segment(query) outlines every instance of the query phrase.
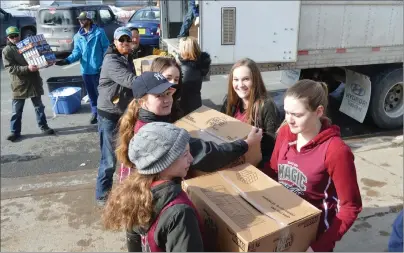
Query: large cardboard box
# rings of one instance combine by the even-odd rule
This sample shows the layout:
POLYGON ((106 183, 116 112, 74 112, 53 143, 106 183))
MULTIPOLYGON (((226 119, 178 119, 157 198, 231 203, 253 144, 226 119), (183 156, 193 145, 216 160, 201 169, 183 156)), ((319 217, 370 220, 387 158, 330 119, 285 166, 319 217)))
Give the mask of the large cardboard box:
MULTIPOLYGON (((218 144, 226 142, 231 142, 240 139, 245 139, 251 131, 252 126, 206 106, 202 106, 174 123, 177 126, 186 129, 192 137, 202 139, 206 141, 212 141, 218 144)), ((249 148, 248 152, 238 160, 222 169, 236 166, 237 165, 245 163, 249 163, 256 166, 262 160, 261 145, 262 144, 258 143, 253 147, 249 148)), ((188 178, 203 175, 208 173, 197 170, 193 170, 189 172, 188 178)))
POLYGON ((150 71, 150 68, 152 63, 155 58, 162 57, 158 55, 150 55, 148 56, 147 56, 135 59, 133 61, 137 75, 139 75, 144 72, 146 71, 150 71))
POLYGON ((204 222, 205 247, 207 251, 242 252, 252 251, 265 252, 282 251, 305 252, 311 243, 315 240, 321 212, 315 207, 267 176, 252 165, 244 164, 233 168, 183 181, 183 187, 196 207, 204 222))

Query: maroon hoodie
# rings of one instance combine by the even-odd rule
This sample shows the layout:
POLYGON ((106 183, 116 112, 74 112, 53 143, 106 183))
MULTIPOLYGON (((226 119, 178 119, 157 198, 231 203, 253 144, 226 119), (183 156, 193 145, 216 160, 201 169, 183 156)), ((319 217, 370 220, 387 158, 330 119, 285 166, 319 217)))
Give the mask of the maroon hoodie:
POLYGON ((284 186, 315 206, 322 211, 320 222, 317 235, 317 240, 311 244, 313 251, 319 251, 324 252, 333 250, 336 241, 339 241, 352 225, 362 209, 362 202, 357 180, 356 170, 354 162, 354 156, 350 148, 341 140, 339 127, 334 125, 329 125, 327 121, 324 121, 320 133, 312 140, 301 148, 300 152, 297 151, 296 146, 297 135, 293 134, 290 130, 288 125, 283 126, 280 130, 276 139, 275 147, 270 161, 265 165, 265 172, 284 186))

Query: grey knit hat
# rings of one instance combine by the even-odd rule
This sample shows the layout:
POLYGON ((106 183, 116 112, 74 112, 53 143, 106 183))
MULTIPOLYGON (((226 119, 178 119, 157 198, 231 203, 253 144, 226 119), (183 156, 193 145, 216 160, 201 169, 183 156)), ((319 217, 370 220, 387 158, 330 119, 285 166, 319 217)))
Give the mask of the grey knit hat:
POLYGON ((152 122, 154 123, 149 123, 144 126, 134 135, 129 144, 128 156, 130 161, 136 166, 138 173, 147 175, 160 173, 167 168, 182 155, 183 155, 189 142, 190 136, 186 130, 179 128, 172 124, 160 122, 152 122))

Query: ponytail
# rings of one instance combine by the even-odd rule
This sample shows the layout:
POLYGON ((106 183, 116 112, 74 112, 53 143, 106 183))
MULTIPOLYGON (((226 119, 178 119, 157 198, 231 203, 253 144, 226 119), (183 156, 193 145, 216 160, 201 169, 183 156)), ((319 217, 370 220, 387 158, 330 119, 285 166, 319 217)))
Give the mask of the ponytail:
POLYGON ((122 163, 127 168, 134 168, 134 164, 129 160, 128 154, 129 142, 133 138, 134 134, 134 128, 136 124, 139 115, 139 111, 140 107, 139 100, 133 99, 129 104, 126 111, 120 119, 119 122, 119 126, 118 145, 116 151, 117 160, 122 163))
MULTIPOLYGON (((332 124, 331 119, 326 116, 327 109, 328 103, 328 87, 326 83, 307 79, 303 79, 298 81, 292 86, 288 88, 285 94, 285 97, 289 96, 300 100, 306 105, 307 109, 311 111, 315 111, 319 106, 324 106, 324 113, 320 120, 322 124, 332 124)), ((283 126, 288 125, 285 118, 276 132, 278 134, 280 130, 283 126)))

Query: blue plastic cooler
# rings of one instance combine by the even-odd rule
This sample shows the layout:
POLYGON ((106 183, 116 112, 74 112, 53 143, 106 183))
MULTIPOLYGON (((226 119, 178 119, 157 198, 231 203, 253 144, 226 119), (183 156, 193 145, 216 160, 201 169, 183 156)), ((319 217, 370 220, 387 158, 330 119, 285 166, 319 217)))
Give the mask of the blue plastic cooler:
POLYGON ((64 87, 56 89, 48 94, 51 100, 53 109, 56 114, 72 114, 78 111, 81 107, 81 88, 77 87, 64 87), (73 89, 77 91, 71 95, 67 96, 58 96, 55 94, 63 91, 64 90, 69 88, 73 89))

